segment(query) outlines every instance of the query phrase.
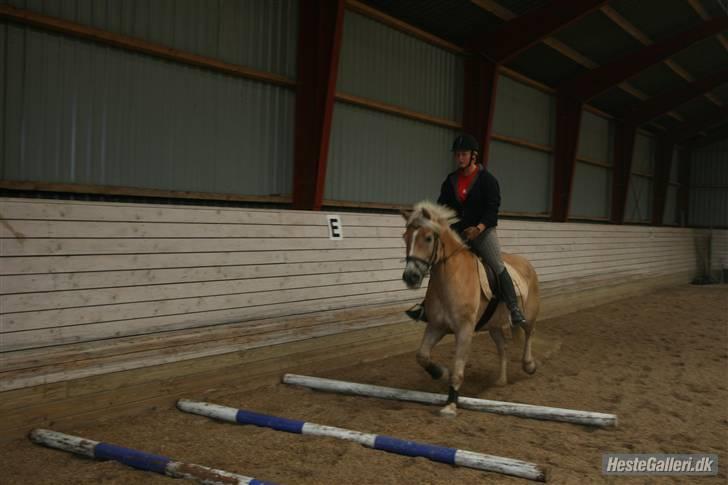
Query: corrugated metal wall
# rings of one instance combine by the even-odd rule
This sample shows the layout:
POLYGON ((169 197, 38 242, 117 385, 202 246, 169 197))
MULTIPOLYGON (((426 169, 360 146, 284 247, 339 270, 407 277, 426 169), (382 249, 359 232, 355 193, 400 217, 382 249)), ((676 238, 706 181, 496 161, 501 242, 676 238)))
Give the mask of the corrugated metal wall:
MULTIPOLYGON (((605 218, 610 217, 612 180, 612 170, 606 167, 590 164, 577 160, 574 174, 570 212, 570 217, 605 218)), ((583 110, 578 147, 578 157, 611 165, 613 161, 613 123, 609 120, 583 110)))
POLYGON ((650 222, 652 214, 652 199, 653 181, 652 177, 654 168, 655 144, 654 139, 641 134, 637 134, 633 153, 632 172, 629 183, 625 212, 625 221, 632 222, 641 222, 646 223, 650 222))
POLYGON ((463 62, 461 57, 350 11, 346 11, 345 15, 337 84, 338 91, 380 101, 446 119, 459 122, 462 118, 463 94, 463 62))
POLYGON ((677 209, 677 197, 679 185, 679 168, 680 158, 678 150, 676 146, 673 150, 668 185, 666 194, 665 207, 663 215, 663 224, 670 225, 680 225, 680 218, 677 209))
POLYGON ((107 31, 127 35, 231 63, 280 74, 291 78, 295 78, 295 61, 298 25, 298 0, 221 0, 215 1, 199 0, 7 0, 10 5, 95 27, 107 31))
POLYGON ((423 199, 437 200, 440 189, 440 185, 447 173, 453 169, 450 159, 449 146, 455 133, 451 130, 337 102, 334 111, 334 121, 332 128, 325 193, 325 199, 351 201, 402 204, 412 204, 423 199))
MULTIPOLYGON (((3 179, 126 186, 257 195, 291 193, 292 161, 293 93, 287 89, 236 78, 12 24, 3 24, 6 30, 2 82, 8 98, 3 111, 3 145, 1 175, 3 179)), ((79 2, 14 2, 19 6, 80 21, 94 21, 94 25, 155 40, 208 55, 224 52, 225 60, 238 62, 262 59, 275 71, 288 74, 293 71, 297 17, 295 2, 79 2), (257 25, 252 31, 244 29, 245 23, 257 25), (256 37, 244 42, 243 32, 256 37), (229 47, 243 42, 246 47, 229 47)))
POLYGON ((694 150, 691 159, 691 173, 689 211, 689 221, 691 225, 710 227, 728 227, 728 140, 694 150))
MULTIPOLYGON (((550 211, 551 189, 552 157, 550 153, 498 141, 492 141, 489 156, 489 169, 500 182, 502 198, 501 210, 511 212, 524 212, 538 214, 546 214, 550 211)), ((501 75, 499 79, 493 123, 493 133, 542 145, 552 145, 554 134, 555 102, 552 96, 536 89, 501 75)))
POLYGON ((489 169, 499 181, 501 193, 501 211, 522 212, 541 214, 547 214, 550 208, 551 196, 551 158, 550 154, 506 143, 491 141, 489 169))
POLYGON ((555 100, 552 96, 529 86, 525 85, 506 76, 501 75, 498 80, 498 86, 493 124, 494 133, 544 145, 553 145, 555 120, 555 100))
MULTIPOLYGON (((342 103, 336 103, 333 118, 325 193, 324 199, 365 202, 411 204, 425 198, 437 199, 440 185, 446 174, 453 169, 449 147, 455 132, 449 129, 342 103)), ((462 107, 463 63, 460 57, 390 28, 363 16, 347 11, 345 17, 337 91, 380 101, 455 121, 460 121, 462 107)))

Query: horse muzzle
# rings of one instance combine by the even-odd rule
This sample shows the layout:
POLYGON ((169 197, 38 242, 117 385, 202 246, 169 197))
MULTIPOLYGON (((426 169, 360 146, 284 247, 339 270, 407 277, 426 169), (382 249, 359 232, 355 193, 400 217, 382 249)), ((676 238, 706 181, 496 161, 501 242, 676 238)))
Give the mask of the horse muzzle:
POLYGON ((416 269, 412 268, 408 266, 404 271, 402 278, 405 283, 409 289, 419 289, 425 276, 416 269))

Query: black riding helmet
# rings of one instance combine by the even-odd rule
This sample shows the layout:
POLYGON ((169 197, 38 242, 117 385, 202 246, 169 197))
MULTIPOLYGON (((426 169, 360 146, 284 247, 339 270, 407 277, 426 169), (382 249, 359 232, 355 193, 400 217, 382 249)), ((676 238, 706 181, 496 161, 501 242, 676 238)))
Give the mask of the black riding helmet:
POLYGON ((457 136, 453 142, 451 152, 461 151, 479 151, 479 145, 475 138, 468 134, 462 134, 457 136))

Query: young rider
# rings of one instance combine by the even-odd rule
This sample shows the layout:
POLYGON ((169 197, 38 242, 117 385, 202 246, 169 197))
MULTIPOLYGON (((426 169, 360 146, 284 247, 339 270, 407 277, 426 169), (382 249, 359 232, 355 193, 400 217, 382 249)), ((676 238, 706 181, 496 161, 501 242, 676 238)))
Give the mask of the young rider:
MULTIPOLYGON (((475 138, 467 134, 461 134, 454 141, 452 147, 457 170, 448 175, 442 184, 438 204, 450 206, 457 214, 459 221, 451 226, 495 272, 498 277, 501 298, 510 310, 512 325, 524 325, 526 321, 519 307, 512 280, 503 263, 496 228, 498 221, 498 212, 500 204, 500 192, 499 185, 495 177, 477 162, 479 146, 475 138)), ((419 303, 405 312, 413 319, 426 321, 424 305, 419 303)))

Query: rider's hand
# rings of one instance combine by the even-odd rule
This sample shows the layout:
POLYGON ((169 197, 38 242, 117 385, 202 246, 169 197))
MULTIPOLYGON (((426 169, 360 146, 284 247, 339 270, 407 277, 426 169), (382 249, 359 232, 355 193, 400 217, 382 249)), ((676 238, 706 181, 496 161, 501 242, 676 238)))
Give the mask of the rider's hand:
POLYGON ((465 237, 468 241, 471 241, 478 237, 481 233, 482 232, 479 227, 475 226, 473 226, 466 228, 463 232, 463 233, 465 237))

